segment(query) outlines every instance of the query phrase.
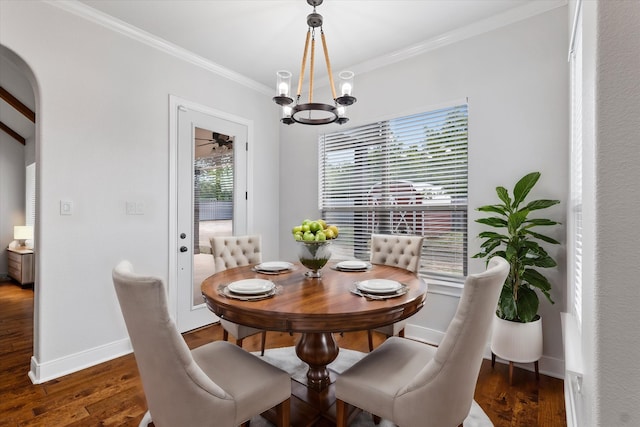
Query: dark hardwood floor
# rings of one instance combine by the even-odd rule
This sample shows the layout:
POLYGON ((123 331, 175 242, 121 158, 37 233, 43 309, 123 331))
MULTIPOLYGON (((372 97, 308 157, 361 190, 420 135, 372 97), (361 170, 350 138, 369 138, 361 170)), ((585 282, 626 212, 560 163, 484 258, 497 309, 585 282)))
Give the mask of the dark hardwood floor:
MULTIPOLYGON (((38 385, 33 385, 27 376, 33 344, 33 289, 22 289, 14 283, 0 281, 0 426, 45 426, 50 427, 73 426, 137 426, 147 408, 133 355, 129 355, 38 385)), ((562 380, 541 375, 539 383, 532 372, 516 369, 514 373, 514 386, 508 385, 508 366, 499 363, 494 370, 486 359, 482 366, 475 395, 476 400, 491 419, 496 427, 559 427, 566 426, 562 380)), ((185 334, 186 341, 192 348, 214 340, 222 339, 222 329, 218 324, 185 334)), ((339 346, 367 352, 367 332, 337 335, 339 346)), ((293 345, 296 337, 285 333, 269 332, 267 336, 267 347, 279 347, 293 345)), ((259 349, 259 335, 245 339, 245 348, 252 351, 259 349)), ((375 345, 379 345, 382 337, 376 336, 375 345)))

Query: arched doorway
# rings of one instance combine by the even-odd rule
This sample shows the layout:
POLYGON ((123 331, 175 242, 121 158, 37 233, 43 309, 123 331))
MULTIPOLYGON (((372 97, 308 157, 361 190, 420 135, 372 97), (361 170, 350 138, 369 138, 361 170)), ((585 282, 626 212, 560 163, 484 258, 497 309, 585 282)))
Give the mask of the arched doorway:
MULTIPOLYGON (((12 233, 13 225, 32 225, 34 229, 35 276, 33 305, 34 320, 33 341, 33 357, 37 358, 39 353, 39 335, 38 326, 39 301, 40 295, 37 291, 38 277, 38 261, 39 257, 38 246, 40 231, 37 219, 39 194, 38 149, 40 137, 39 133, 37 108, 39 103, 39 93, 37 81, 31 67, 16 53, 0 44, 0 100, 3 104, 0 113, 1 131, 4 136, 2 140, 3 144, 11 143, 17 146, 22 144, 24 151, 24 167, 22 167, 22 181, 24 185, 8 189, 7 192, 15 192, 10 195, 0 193, 0 198, 16 197, 15 191, 22 192, 22 209, 17 209, 19 213, 9 219, 13 223, 0 223, 0 236, 6 241, 7 233, 12 233), (12 224, 17 221, 22 224, 12 224)), ((34 379, 30 371, 29 378, 34 379)), ((16 206, 9 207, 16 210, 16 206)), ((15 178, 20 180, 19 175, 15 178)), ((14 236, 10 234, 9 239, 14 236)))

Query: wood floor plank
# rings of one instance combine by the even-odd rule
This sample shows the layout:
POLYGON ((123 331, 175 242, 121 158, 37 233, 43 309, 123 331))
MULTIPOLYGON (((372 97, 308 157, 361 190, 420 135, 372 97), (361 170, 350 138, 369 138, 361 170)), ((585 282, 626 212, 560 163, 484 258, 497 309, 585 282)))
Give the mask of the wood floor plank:
POLYGON ((540 394, 539 401, 540 409, 538 413, 538 427, 555 427, 555 420, 561 417, 566 418, 564 399, 564 385, 562 381, 552 378, 541 376, 540 380, 542 384, 540 388, 540 394))
POLYGON ((38 427, 65 426, 80 421, 85 420, 89 415, 85 408, 77 405, 67 405, 69 406, 59 408, 55 411, 42 414, 28 420, 19 423, 19 427, 38 427))
POLYGON ((141 384, 136 384, 133 386, 104 396, 104 398, 85 407, 92 417, 103 421, 105 425, 122 425, 140 421, 140 414, 146 413, 146 402, 141 388, 141 384))
MULTIPOLYGON (((33 289, 23 289, 11 282, 0 282, 0 396, 0 427, 37 426, 56 427, 137 426, 146 411, 146 403, 134 356, 130 354, 39 385, 32 384, 27 376, 29 370, 33 344, 33 289)), ((566 427, 563 384, 561 380, 542 375, 538 383, 533 372, 516 368, 513 387, 508 384, 508 366, 498 363, 493 369, 486 359, 482 365, 474 398, 487 414, 496 427, 566 427)), ((222 338, 222 329, 219 324, 184 333, 185 340, 191 349, 222 338)), ((368 352, 367 333, 363 331, 335 335, 339 347, 368 352)), ((267 349, 294 345, 299 335, 277 332, 267 332, 267 349)), ((260 334, 245 339, 243 347, 250 352, 260 350, 260 334)), ((385 337, 374 332, 374 346, 380 345, 385 337)), ((319 421, 314 427, 331 427, 325 419, 319 421)))

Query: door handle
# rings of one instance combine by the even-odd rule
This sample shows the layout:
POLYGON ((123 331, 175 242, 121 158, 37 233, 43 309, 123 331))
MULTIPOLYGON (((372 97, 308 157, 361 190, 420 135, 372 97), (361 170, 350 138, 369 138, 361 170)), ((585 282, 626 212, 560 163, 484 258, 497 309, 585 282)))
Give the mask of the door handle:
POLYGON ((181 246, 180 248, 180 252, 187 252, 188 250, 189 249, 185 246, 181 246))

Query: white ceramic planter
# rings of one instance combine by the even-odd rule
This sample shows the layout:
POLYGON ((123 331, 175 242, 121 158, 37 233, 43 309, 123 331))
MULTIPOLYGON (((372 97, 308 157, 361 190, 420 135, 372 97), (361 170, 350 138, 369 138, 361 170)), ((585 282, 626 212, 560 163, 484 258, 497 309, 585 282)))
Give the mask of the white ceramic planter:
POLYGON ((508 361, 520 363, 525 363, 536 362, 541 358, 543 349, 542 326, 542 322, 541 318, 533 322, 525 323, 514 322, 501 319, 495 315, 494 319, 491 343, 491 350, 497 356, 508 361))

